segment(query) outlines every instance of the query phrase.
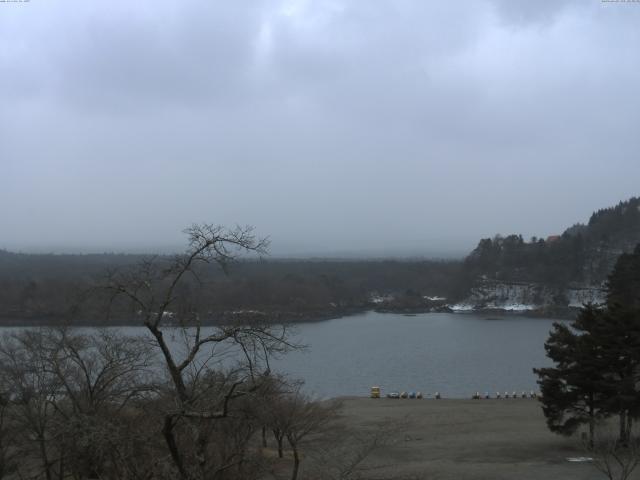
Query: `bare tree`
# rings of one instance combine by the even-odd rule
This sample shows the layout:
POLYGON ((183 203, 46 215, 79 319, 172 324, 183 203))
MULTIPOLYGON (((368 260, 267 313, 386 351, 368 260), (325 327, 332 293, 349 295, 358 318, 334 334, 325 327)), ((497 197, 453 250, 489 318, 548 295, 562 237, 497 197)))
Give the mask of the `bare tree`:
MULTIPOLYGON (((123 305, 140 318, 149 334, 136 338, 107 329, 82 332, 71 328, 28 330, 6 335, 0 340, 0 474, 15 467, 18 477, 36 480, 92 479, 115 480, 155 480, 168 479, 203 480, 252 479, 261 477, 264 463, 253 442, 264 424, 264 404, 283 393, 270 370, 270 358, 296 347, 288 341, 286 327, 273 325, 270 318, 258 312, 240 312, 211 327, 202 326, 201 304, 194 298, 211 294, 202 278, 203 268, 215 263, 225 270, 241 251, 263 253, 267 241, 256 239, 249 228, 228 230, 208 225, 190 227, 188 251, 182 256, 149 258, 131 270, 110 273, 100 292, 108 294, 108 308, 122 309, 123 305), (20 457, 19 464, 10 460, 20 457)), ((306 434, 302 426, 288 432, 295 449, 306 434)))
POLYGON ((54 479, 56 460, 60 453, 53 442, 54 432, 53 424, 55 411, 55 405, 61 386, 59 378, 52 374, 47 364, 47 358, 43 353, 45 349, 45 339, 40 331, 27 331, 5 336, 0 343, 0 380, 3 392, 10 392, 7 400, 10 404, 11 420, 18 434, 14 440, 23 460, 21 469, 25 476, 36 476, 39 472, 48 480, 54 479))
POLYGON ((47 369, 59 379, 74 412, 85 414, 91 414, 105 408, 121 410, 136 396, 154 389, 153 352, 149 344, 140 337, 128 336, 105 329, 99 330, 89 335, 83 335, 65 328, 61 328, 48 331, 44 337, 43 347, 47 369))
POLYGON ((596 436, 592 441, 583 441, 584 448, 591 458, 591 462, 594 467, 605 475, 609 480, 628 480, 640 463, 640 438, 637 436, 630 435, 627 441, 623 441, 613 433, 605 431, 596 436))
POLYGON ((302 459, 301 455, 304 442, 313 436, 321 434, 337 417, 337 413, 340 407, 340 403, 336 401, 321 402, 312 400, 302 393, 299 384, 293 392, 282 395, 276 399, 270 406, 271 412, 268 418, 269 426, 277 440, 279 456, 282 459, 282 438, 286 438, 293 457, 292 480, 296 480, 298 476, 302 459))
POLYGON ((166 393, 172 400, 164 414, 162 434, 179 477, 190 480, 210 477, 212 471, 226 470, 226 465, 211 466, 211 446, 213 428, 207 423, 228 418, 231 413, 231 404, 238 399, 256 392, 270 371, 269 358, 294 346, 288 342, 286 328, 272 326, 268 318, 258 314, 240 315, 206 331, 201 326, 201 311, 186 298, 195 289, 206 289, 199 273, 204 266, 214 264, 226 271, 239 254, 249 252, 265 254, 268 241, 255 237, 251 227, 230 229, 211 225, 194 225, 185 231, 188 236, 188 247, 185 253, 170 260, 158 257, 145 261, 132 271, 111 274, 106 285, 112 303, 124 298, 141 318, 144 325, 154 338, 170 380, 166 393), (210 369, 207 359, 211 358, 210 351, 221 345, 232 345, 242 359, 224 378, 205 375, 210 369), (167 330, 176 326, 180 327, 188 347, 181 356, 166 338, 167 330))
POLYGON ((288 427, 286 433, 287 440, 292 449, 294 460, 294 466, 292 474, 292 480, 297 479, 300 462, 300 448, 304 440, 309 436, 315 433, 319 433, 322 429, 334 419, 339 406, 339 402, 323 403, 310 401, 301 395, 296 395, 291 401, 292 416, 293 420, 288 427))
POLYGON ((128 336, 108 330, 100 330, 90 335, 84 335, 68 329, 58 329, 47 332, 44 343, 47 369, 60 380, 61 387, 56 403, 56 427, 59 443, 64 452, 61 462, 72 472, 92 478, 121 478, 115 474, 122 467, 122 462, 112 456, 120 451, 134 439, 126 425, 132 414, 128 406, 134 401, 150 394, 156 390, 153 367, 153 353, 147 341, 141 338, 128 336))
POLYGON ((150 351, 141 340, 105 331, 91 336, 63 329, 24 330, 4 336, 0 344, 0 385, 6 394, 3 409, 3 419, 14 431, 10 447, 11 451, 21 453, 20 472, 22 476, 34 478, 61 479, 71 475, 87 478, 127 478, 108 472, 117 468, 117 462, 108 456, 114 452, 113 445, 123 445, 123 435, 115 435, 125 423, 124 410, 132 399, 151 389, 145 382, 149 375, 150 351))
POLYGON ((372 428, 362 429, 347 428, 341 421, 333 422, 330 429, 321 440, 315 442, 311 454, 314 465, 313 469, 315 476, 318 480, 357 480, 368 478, 373 467, 367 466, 366 462, 373 454, 396 440, 398 435, 406 429, 406 420, 399 422, 384 421, 379 423, 372 428))
POLYGON ((16 432, 12 428, 9 420, 10 414, 10 404, 9 400, 11 393, 6 391, 1 391, 0 394, 0 480, 17 471, 18 459, 18 455, 16 455, 16 450, 12 442, 16 432))
POLYGON ((271 431, 276 442, 278 455, 279 459, 284 457, 284 431, 282 430, 280 421, 282 417, 281 412, 282 404, 281 400, 284 395, 292 393, 301 384, 298 382, 291 382, 281 376, 275 375, 271 375, 263 380, 263 387, 259 401, 256 406, 259 419, 261 426, 261 442, 263 449, 268 446, 266 431, 271 431))
POLYGON ((274 403, 270 405, 270 427, 282 433, 291 450, 293 461, 291 476, 292 480, 299 478, 302 471, 302 461, 305 457, 304 477, 319 480, 357 480, 368 478, 372 470, 364 464, 372 454, 395 440, 398 434, 405 429, 407 420, 400 422, 382 422, 372 428, 358 429, 347 427, 340 419, 341 402, 336 400, 326 401, 315 401, 300 392, 301 385, 297 383, 292 390, 274 398, 274 403))

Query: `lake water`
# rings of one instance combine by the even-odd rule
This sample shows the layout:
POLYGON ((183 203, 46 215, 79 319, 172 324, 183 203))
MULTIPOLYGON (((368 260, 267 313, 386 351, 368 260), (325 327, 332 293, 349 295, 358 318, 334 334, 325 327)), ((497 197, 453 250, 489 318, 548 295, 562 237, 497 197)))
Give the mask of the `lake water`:
POLYGON ((368 313, 299 326, 297 335, 302 342, 309 345, 307 352, 293 352, 274 364, 278 369, 306 380, 306 391, 322 397, 349 395, 367 395, 372 385, 382 386, 383 394, 393 391, 420 391, 429 393, 440 392, 444 397, 468 398, 475 392, 504 392, 537 390, 536 378, 531 368, 551 365, 545 355, 544 343, 555 320, 514 315, 491 316, 484 314, 469 313, 461 314, 433 313, 412 315, 368 313))
MULTIPOLYGON (((383 394, 393 391, 419 391, 432 394, 436 391, 449 398, 468 398, 475 392, 504 392, 537 390, 536 379, 531 368, 551 365, 545 355, 544 343, 555 320, 504 314, 497 316, 473 313, 435 313, 412 315, 366 313, 331 320, 300 324, 295 327, 294 341, 309 346, 303 351, 294 351, 272 362, 272 370, 305 380, 305 390, 311 395, 323 398, 350 395, 368 395, 371 385, 381 385, 383 394)), ((131 334, 149 334, 144 327, 118 327, 131 334)), ((170 334, 176 349, 180 344, 180 339, 170 334)), ((6 332, 15 328, 1 329, 6 332)))

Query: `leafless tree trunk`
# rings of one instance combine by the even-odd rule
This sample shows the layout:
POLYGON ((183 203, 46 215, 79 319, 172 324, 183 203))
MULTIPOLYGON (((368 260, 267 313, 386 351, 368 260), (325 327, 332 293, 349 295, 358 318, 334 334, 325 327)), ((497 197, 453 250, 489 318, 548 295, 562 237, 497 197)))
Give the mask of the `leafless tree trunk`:
POLYGON ((279 459, 284 457, 283 450, 284 432, 281 430, 277 428, 276 428, 272 430, 272 431, 276 440, 277 446, 278 455, 279 459))
POLYGON ((258 315, 252 318, 244 316, 233 323, 227 323, 205 334, 200 324, 200 313, 196 310, 186 311, 176 318, 172 309, 180 300, 180 288, 189 280, 203 286, 197 271, 204 265, 216 264, 225 270, 240 252, 265 253, 267 240, 255 238, 250 227, 231 229, 210 225, 195 225, 185 231, 189 238, 189 246, 185 254, 174 258, 171 262, 153 259, 143 263, 133 272, 110 275, 106 287, 113 300, 125 298, 141 317, 144 325, 153 337, 161 354, 171 382, 174 407, 165 412, 162 434, 173 462, 181 478, 191 480, 203 477, 204 465, 208 464, 206 442, 197 432, 202 431, 204 423, 224 419, 230 415, 230 406, 234 401, 259 389, 264 371, 269 372, 269 357, 293 347, 287 340, 286 328, 282 327, 275 328, 258 315), (210 370, 207 365, 198 365, 199 358, 209 349, 222 344, 234 345, 242 356, 242 374, 236 376, 236 381, 226 384, 218 384, 218 388, 211 396, 218 401, 203 403, 200 389, 210 389, 212 385, 203 385, 201 372, 210 370), (179 358, 166 338, 166 322, 169 317, 183 329, 183 337, 189 341, 184 358, 179 358), (192 448, 195 441, 204 442, 195 457, 192 448), (190 441, 185 442, 180 439, 188 431, 194 432, 190 441))
POLYGON ((6 412, 17 433, 12 440, 12 449, 22 452, 24 476, 50 480, 67 478, 71 476, 110 478, 98 472, 105 466, 105 458, 112 445, 122 443, 114 435, 122 411, 139 394, 151 388, 143 380, 149 373, 149 350, 137 339, 103 331, 90 336, 64 329, 31 330, 5 335, 0 343, 0 384, 3 390, 12 392, 7 401, 6 412), (38 457, 41 469, 34 469, 35 462, 30 457, 38 457))
MULTIPOLYGON (((133 270, 111 273, 100 292, 108 292, 110 307, 124 299, 137 313, 149 334, 137 339, 104 328, 85 335, 72 328, 29 330, 4 336, 0 342, 0 476, 6 467, 4 452, 18 452, 22 461, 16 477, 37 480, 99 479, 104 480, 226 480, 238 478, 257 478, 261 460, 250 448, 262 425, 269 428, 262 405, 282 395, 281 382, 270 375, 269 359, 292 348, 285 327, 273 325, 264 315, 254 313, 232 318, 214 327, 201 327, 198 307, 184 297, 197 287, 205 288, 198 275, 202 267, 214 263, 226 268, 239 251, 263 252, 267 242, 256 239, 248 228, 230 230, 206 225, 189 228, 189 248, 183 257, 149 259, 133 270), (227 352, 234 360, 221 365, 218 351, 227 352), (16 435, 4 436, 5 419, 16 435), (179 349, 172 337, 177 333, 184 343, 179 349)), ((286 438, 295 450, 296 471, 300 466, 300 441, 311 426, 300 424, 287 430, 286 438)), ((283 450, 284 429, 279 444, 283 450)))
POLYGON ((294 443, 290 443, 292 447, 293 456, 294 462, 292 473, 292 480, 297 480, 300 464, 300 459, 298 450, 298 446, 296 442, 292 442, 294 443))
POLYGON ((272 399, 266 419, 278 443, 278 457, 283 458, 282 439, 286 438, 293 456, 292 480, 296 480, 300 472, 301 458, 301 449, 305 440, 311 435, 321 433, 326 426, 335 420, 340 405, 335 402, 317 402, 311 400, 302 394, 298 385, 293 391, 272 399))
POLYGON ((0 379, 3 391, 10 392, 8 407, 14 424, 19 432, 20 441, 26 446, 33 444, 35 448, 25 448, 24 453, 29 463, 41 465, 40 473, 48 480, 52 480, 56 456, 53 448, 49 448, 53 435, 52 426, 56 396, 60 387, 60 381, 48 370, 44 338, 39 332, 27 331, 18 334, 12 334, 4 337, 0 343, 0 379))
POLYGON ((585 445, 585 449, 592 458, 592 464, 610 480, 628 480, 640 462, 640 438, 629 435, 627 442, 622 443, 621 439, 614 434, 603 433, 594 440, 592 445, 585 445))

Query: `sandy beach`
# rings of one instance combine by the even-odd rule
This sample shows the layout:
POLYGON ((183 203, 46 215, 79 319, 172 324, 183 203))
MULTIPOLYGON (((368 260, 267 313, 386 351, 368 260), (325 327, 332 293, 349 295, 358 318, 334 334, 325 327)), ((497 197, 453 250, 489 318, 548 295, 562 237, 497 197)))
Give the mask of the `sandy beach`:
POLYGON ((606 478, 590 464, 569 462, 566 458, 584 456, 577 440, 552 434, 547 430, 539 402, 533 399, 450 400, 446 399, 402 400, 358 398, 345 398, 343 412, 345 421, 353 428, 366 428, 383 421, 391 421, 403 426, 390 443, 368 460, 368 464, 373 467, 371 478, 461 479, 502 479, 537 480, 568 479, 593 480, 606 478))

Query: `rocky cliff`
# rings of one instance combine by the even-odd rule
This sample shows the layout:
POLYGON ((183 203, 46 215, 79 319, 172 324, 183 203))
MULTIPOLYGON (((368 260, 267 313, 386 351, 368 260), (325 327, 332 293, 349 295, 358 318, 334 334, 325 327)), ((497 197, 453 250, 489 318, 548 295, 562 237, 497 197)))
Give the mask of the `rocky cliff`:
POLYGON ((459 303, 449 306, 453 311, 501 310, 515 312, 538 311, 543 312, 560 308, 573 309, 579 308, 583 305, 589 303, 600 304, 605 302, 606 290, 601 286, 572 286, 564 288, 532 283, 504 282, 485 280, 472 288, 469 296, 459 303))

